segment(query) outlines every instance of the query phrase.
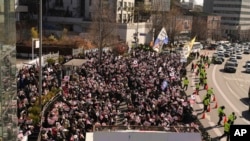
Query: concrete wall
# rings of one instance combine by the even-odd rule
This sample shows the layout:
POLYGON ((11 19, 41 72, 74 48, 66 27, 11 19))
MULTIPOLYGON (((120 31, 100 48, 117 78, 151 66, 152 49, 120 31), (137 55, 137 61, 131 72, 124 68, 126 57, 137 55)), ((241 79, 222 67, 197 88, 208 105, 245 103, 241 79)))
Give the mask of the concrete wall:
MULTIPOLYGON (((159 132, 147 132, 141 131, 139 132, 94 132, 93 137, 93 141, 200 141, 202 140, 201 137, 200 133, 181 133, 159 132)), ((91 141, 87 139, 85 139, 88 141, 91 141)))

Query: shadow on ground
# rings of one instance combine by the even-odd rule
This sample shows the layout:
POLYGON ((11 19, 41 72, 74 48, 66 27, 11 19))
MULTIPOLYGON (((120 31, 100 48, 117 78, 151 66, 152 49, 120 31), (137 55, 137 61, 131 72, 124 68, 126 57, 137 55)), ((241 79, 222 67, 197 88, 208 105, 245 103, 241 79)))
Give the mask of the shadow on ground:
POLYGON ((249 121, 250 121, 250 110, 247 110, 242 112, 242 117, 239 118, 243 118, 249 121))
POLYGON ((250 102, 249 98, 245 97, 246 98, 241 98, 240 101, 244 104, 248 106, 250 103, 250 102))
POLYGON ((212 130, 211 129, 220 127, 221 126, 213 125, 215 126, 211 126, 204 128, 204 129, 208 131, 208 130, 212 130))

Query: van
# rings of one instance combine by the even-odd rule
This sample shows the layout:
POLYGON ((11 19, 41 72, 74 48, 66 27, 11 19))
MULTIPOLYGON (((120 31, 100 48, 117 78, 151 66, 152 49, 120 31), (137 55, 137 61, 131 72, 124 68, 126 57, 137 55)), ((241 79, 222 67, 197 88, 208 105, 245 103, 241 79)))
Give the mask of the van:
POLYGON ((199 42, 194 42, 192 49, 192 52, 197 53, 195 52, 200 52, 201 49, 203 49, 203 45, 199 42))

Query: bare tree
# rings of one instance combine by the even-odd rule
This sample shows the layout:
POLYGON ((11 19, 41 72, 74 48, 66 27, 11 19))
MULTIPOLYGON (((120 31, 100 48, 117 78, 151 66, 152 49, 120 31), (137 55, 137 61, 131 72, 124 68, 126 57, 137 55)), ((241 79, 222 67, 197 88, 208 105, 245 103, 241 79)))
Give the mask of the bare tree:
POLYGON ((92 18, 92 23, 90 27, 89 35, 90 40, 92 40, 94 44, 98 46, 99 48, 99 63, 101 62, 102 54, 102 49, 103 47, 112 45, 116 40, 117 42, 117 30, 116 25, 117 27, 115 16, 116 18, 114 7, 112 4, 105 3, 101 0, 97 2, 96 1, 95 5, 92 5, 93 14, 91 18, 92 18))
POLYGON ((207 39, 209 35, 208 36, 207 21, 205 17, 193 17, 194 19, 193 18, 192 35, 197 37, 195 38, 198 40, 205 40, 207 39))

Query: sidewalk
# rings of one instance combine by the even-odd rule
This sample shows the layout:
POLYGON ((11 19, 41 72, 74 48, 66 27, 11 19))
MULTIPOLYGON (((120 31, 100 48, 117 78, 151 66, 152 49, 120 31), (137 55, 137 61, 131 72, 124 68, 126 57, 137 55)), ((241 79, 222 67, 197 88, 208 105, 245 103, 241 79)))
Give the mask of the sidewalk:
MULTIPOLYGON (((186 67, 187 71, 187 76, 189 80, 189 85, 187 91, 185 91, 189 99, 193 99, 191 106, 193 107, 193 114, 197 116, 197 118, 200 122, 208 134, 210 135, 212 141, 214 139, 216 140, 218 133, 219 135, 223 134, 223 126, 219 127, 215 126, 211 119, 215 120, 216 121, 218 117, 216 117, 217 113, 217 104, 216 97, 214 100, 212 95, 210 106, 210 112, 206 112, 205 114, 202 113, 203 109, 203 104, 202 100, 205 95, 206 95, 207 91, 203 89, 202 85, 200 88, 199 95, 193 94, 195 91, 195 83, 199 81, 198 79, 200 77, 195 75, 196 68, 194 72, 191 72, 191 63, 186 67), (217 135, 215 134, 216 132, 217 134, 217 135)), ((203 54, 208 54, 210 58, 211 58, 213 51, 202 50, 201 56, 203 54)), ((195 63, 199 60, 197 59, 196 59, 192 61, 195 63)), ((205 70, 211 69, 212 65, 207 69, 205 70)), ((227 138, 224 138, 220 140, 222 141, 227 138)), ((210 79, 212 79, 208 77, 208 81, 210 79)), ((209 82, 208 85, 209 89, 210 88, 209 86, 209 82)))

